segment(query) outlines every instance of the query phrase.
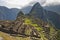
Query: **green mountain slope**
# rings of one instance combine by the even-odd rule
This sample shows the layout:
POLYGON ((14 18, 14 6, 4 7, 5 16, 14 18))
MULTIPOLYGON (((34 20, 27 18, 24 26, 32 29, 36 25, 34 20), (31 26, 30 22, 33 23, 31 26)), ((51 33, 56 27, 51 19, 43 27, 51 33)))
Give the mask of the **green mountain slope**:
POLYGON ((55 25, 56 28, 60 28, 60 15, 58 13, 46 10, 39 3, 37 3, 32 8, 29 14, 30 16, 34 16, 35 18, 39 18, 42 19, 42 20, 47 22, 48 20, 51 21, 55 25), (47 19, 49 19, 47 20, 47 19))
MULTIPOLYGON (((12 37, 16 38, 17 40, 58 40, 56 39, 57 32, 53 25, 50 23, 49 22, 46 22, 38 18, 36 18, 32 16, 29 16, 29 15, 24 15, 24 14, 22 14, 22 12, 19 13, 16 20, 15 21, 12 21, 10 22, 10 21, 6 21, 4 22, 4 21, 0 21, 1 23, 0 24, 1 24, 0 30, 2 31, 2 30, 5 30, 3 32, 7 32, 7 33, 10 33, 8 34, 10 36, 12 35, 12 37), (8 23, 9 23, 9 24, 8 23), (7 24, 8 24, 8 25, 7 24), (9 34, 10 34, 10 35, 9 34)), ((4 37, 4 36, 1 36, 4 37)), ((4 34, 5 35, 5 34, 4 34)), ((5 36, 6 37, 6 36, 5 36)), ((8 40, 8 39, 7 40, 8 40)), ((12 39, 11 40, 12 40, 12 39)))
MULTIPOLYGON (((0 38, 1 36, 0 40, 2 38, 5 40, 60 40, 60 34, 59 36, 60 32, 60 31, 55 28, 55 27, 56 26, 51 23, 50 23, 49 19, 47 22, 42 19, 38 17, 33 16, 30 14, 24 14, 21 10, 18 14, 18 15, 16 19, 16 20, 13 21, 5 20, 6 21, 0 20, 0 38)), ((33 14, 33 11, 32 12, 33 14)))

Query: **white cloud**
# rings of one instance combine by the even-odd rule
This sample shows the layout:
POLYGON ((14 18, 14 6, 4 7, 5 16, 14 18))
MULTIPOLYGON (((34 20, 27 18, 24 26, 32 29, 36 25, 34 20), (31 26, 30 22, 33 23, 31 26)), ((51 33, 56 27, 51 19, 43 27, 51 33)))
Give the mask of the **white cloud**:
POLYGON ((2 3, 2 6, 6 6, 10 8, 13 7, 11 8, 15 7, 20 8, 24 6, 29 4, 32 0, 0 0, 0 6, 2 3))
POLYGON ((28 4, 35 1, 38 2, 43 3, 43 1, 39 0, 0 0, 0 6, 5 6, 11 8, 21 8, 25 6, 30 5, 28 4))
POLYGON ((55 5, 60 4, 60 0, 46 0, 45 4, 43 6, 55 5))
MULTIPOLYGON (((21 8, 28 5, 30 5, 31 2, 33 2, 34 5, 34 1, 36 2, 38 2, 43 5, 42 6, 45 6, 51 4, 51 3, 60 3, 60 0, 0 0, 0 6, 5 6, 10 8, 21 8), (45 3, 45 4, 44 3, 45 3), (44 5, 43 4, 44 4, 44 5)), ((32 4, 31 5, 32 5, 32 4)))
POLYGON ((35 1, 41 3, 39 4, 44 4, 46 0, 33 0, 35 1))

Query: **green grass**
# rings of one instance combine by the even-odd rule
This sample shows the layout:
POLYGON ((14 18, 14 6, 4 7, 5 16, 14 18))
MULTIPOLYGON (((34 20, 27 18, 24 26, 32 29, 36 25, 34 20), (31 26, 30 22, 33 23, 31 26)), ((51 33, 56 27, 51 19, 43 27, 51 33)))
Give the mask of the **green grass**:
POLYGON ((31 19, 25 18, 24 22, 26 25, 30 25, 34 27, 39 31, 43 30, 42 27, 41 27, 37 24, 32 21, 31 19))

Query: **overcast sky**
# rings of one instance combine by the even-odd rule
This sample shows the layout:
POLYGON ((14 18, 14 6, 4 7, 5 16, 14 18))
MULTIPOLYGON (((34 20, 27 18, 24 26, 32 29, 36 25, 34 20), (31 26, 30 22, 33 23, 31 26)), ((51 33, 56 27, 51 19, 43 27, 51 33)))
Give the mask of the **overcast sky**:
POLYGON ((54 5, 55 4, 60 4, 60 0, 0 0, 0 6, 5 6, 9 8, 21 8, 28 5, 31 5, 31 1, 33 5, 34 3, 35 2, 39 2, 42 6, 46 6, 50 4, 54 5))

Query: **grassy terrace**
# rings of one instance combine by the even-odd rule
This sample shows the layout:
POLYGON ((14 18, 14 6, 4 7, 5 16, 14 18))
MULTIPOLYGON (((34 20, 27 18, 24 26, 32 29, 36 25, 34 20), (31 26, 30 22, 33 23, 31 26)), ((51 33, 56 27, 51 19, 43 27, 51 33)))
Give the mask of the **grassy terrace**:
MULTIPOLYGON (((24 24, 29 25, 30 25, 36 29, 38 32, 39 30, 40 36, 41 38, 38 40, 49 40, 45 37, 49 35, 46 35, 46 33, 42 31, 46 31, 42 28, 43 27, 34 22, 36 21, 36 22, 38 21, 28 18, 24 18, 24 24)), ((5 40, 31 40, 31 38, 29 37, 21 37, 17 36, 13 37, 15 36, 10 36, 9 34, 2 32, 0 32, 0 37, 1 37, 5 40)), ((51 40, 53 38, 55 34, 53 34, 57 32, 55 30, 52 26, 50 28, 50 32, 49 32, 51 40)), ((28 34, 30 34, 28 32, 30 32, 28 29, 26 30, 29 31, 25 33, 28 34)), ((58 36, 59 37, 60 37, 58 34, 57 39, 59 40, 58 36)), ((1 21, 0 19, 0 22, 2 22, 4 21, 1 21)), ((5 20, 4 23, 5 22, 6 22, 5 20)), ((10 22, 10 21, 9 20, 9 22, 10 22)), ((39 20, 39 22, 40 22, 40 21, 39 20)), ((50 26, 50 25, 49 24, 49 26, 50 26)), ((59 32, 60 34, 60 31, 59 32)))
POLYGON ((41 26, 40 28, 39 25, 35 23, 33 23, 32 19, 25 18, 24 23, 27 25, 31 25, 37 29, 39 31, 43 30, 41 26))

